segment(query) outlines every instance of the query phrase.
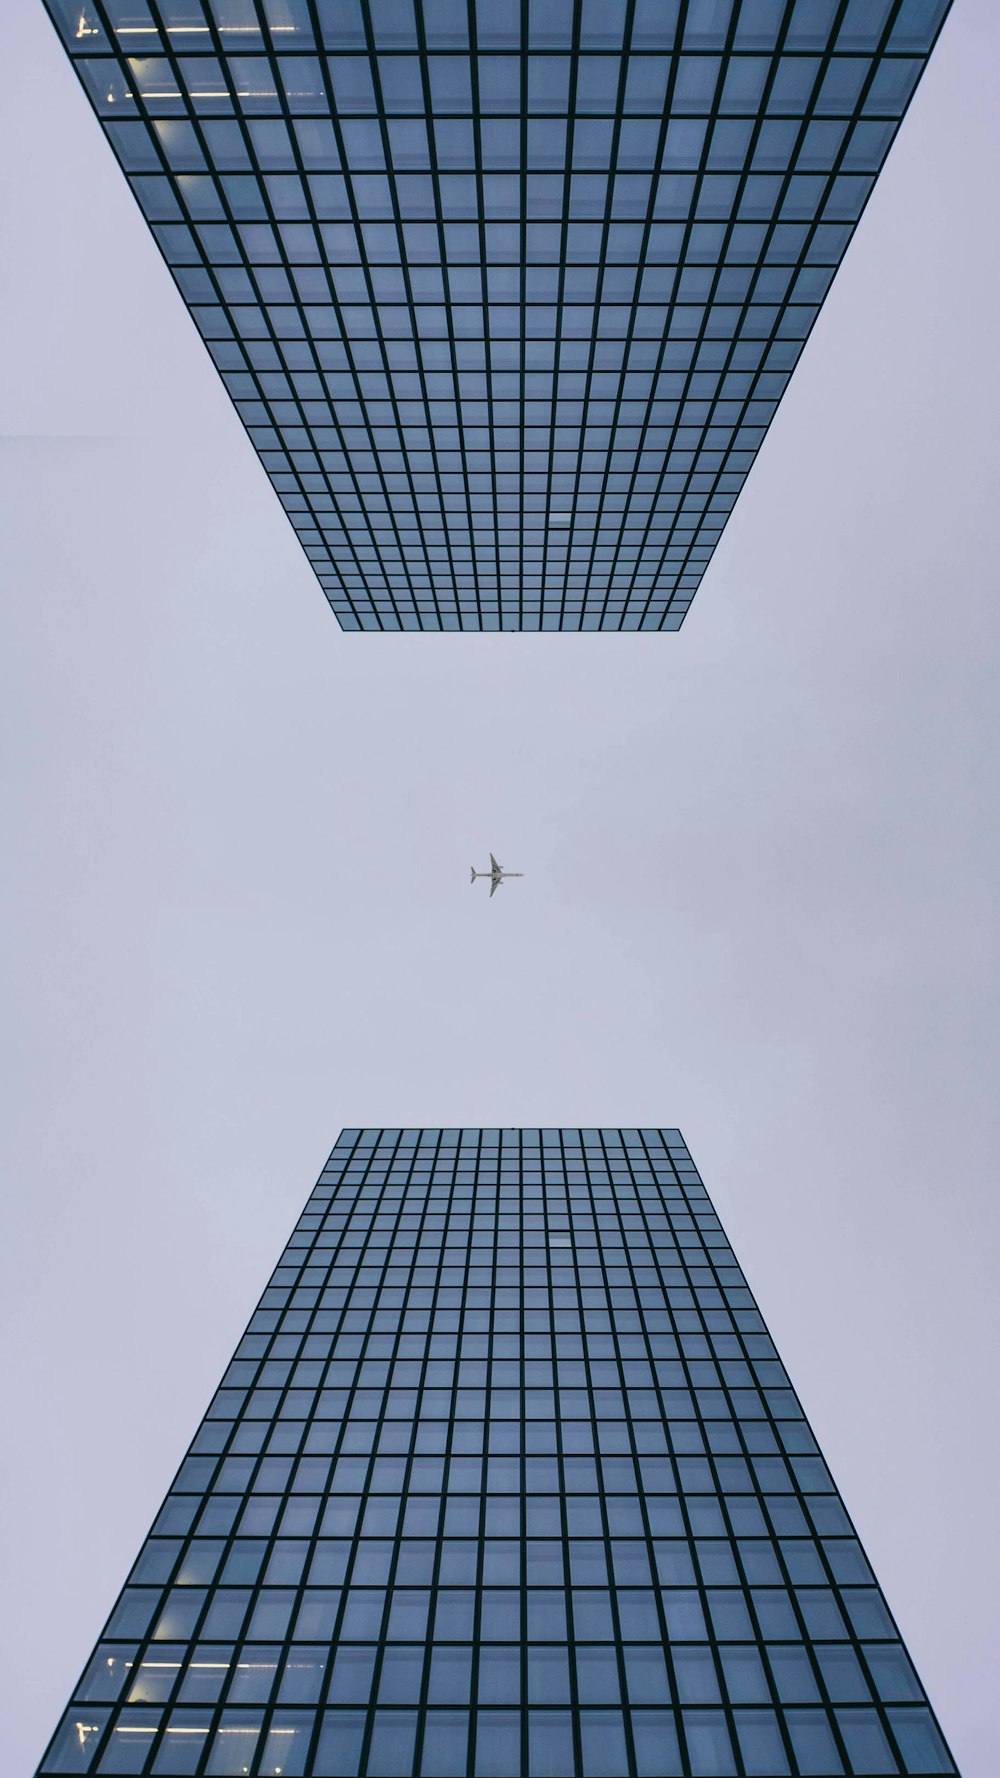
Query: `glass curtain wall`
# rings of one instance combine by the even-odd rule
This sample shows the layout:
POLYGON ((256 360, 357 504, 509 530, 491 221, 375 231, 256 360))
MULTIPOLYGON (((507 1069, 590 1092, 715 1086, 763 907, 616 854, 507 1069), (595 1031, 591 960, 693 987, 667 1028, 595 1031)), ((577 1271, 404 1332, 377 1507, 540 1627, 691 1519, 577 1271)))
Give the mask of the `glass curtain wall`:
POLYGON ((605 1778, 954 1773, 955 1769, 889 1611, 680 1132, 662 1129, 349 1129, 341 1135, 198 1431, 39 1770, 41 1774, 312 1774, 316 1778, 605 1778))
POLYGON ((348 630, 679 629, 918 82, 949 0, 157 0, 45 0, 94 109, 341 626, 348 630))

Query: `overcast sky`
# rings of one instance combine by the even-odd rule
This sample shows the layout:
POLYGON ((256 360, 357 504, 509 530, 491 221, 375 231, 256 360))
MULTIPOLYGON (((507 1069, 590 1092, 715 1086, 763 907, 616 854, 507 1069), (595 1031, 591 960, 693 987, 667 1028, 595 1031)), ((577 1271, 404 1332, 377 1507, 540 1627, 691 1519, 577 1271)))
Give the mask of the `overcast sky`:
POLYGON ((3 1348, 5 1354, 3 1772, 31 1772, 284 1240, 342 1124, 678 1124, 686 1134, 967 1778, 994 1778, 1000 1766, 997 1708, 997 929, 997 360, 1000 17, 990 0, 960 0, 682 634, 655 636, 346 637, 337 629, 36 0, 6 0, 0 324, 4 596, 2 819, 7 854, 3 1348), (492 852, 526 876, 489 900, 467 877, 492 852))

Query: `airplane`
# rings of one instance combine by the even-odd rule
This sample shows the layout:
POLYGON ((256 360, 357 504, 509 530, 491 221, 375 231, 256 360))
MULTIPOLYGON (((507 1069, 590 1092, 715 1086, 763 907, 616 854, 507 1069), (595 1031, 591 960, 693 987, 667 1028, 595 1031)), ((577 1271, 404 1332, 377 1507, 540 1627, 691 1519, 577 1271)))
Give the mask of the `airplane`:
POLYGON ((490 899, 500 884, 509 877, 521 877, 524 873, 506 871, 497 862, 494 856, 490 853, 490 871, 478 872, 473 866, 471 872, 471 880, 473 884, 478 877, 489 878, 491 882, 490 899))

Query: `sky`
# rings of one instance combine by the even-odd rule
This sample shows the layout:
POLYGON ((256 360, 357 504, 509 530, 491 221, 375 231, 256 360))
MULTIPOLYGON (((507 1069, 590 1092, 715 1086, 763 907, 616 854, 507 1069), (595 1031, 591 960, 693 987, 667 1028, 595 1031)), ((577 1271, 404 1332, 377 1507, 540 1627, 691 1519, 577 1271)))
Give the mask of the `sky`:
POLYGON ((4 1576, 0 1765, 13 1778, 31 1773, 288 1233, 343 1124, 679 1124, 783 1356, 966 1778, 1000 1771, 995 1685, 998 1627, 997 1240, 997 674, 996 473, 1000 16, 990 0, 958 0, 848 255, 681 634, 614 636, 344 636, 337 627, 36 0, 7 0, 5 101, 0 126, 0 547, 5 564, 0 675, 4 986, 0 1335, 5 1361, 0 1555, 4 1576), (468 876, 492 852, 525 877, 489 898, 468 876))

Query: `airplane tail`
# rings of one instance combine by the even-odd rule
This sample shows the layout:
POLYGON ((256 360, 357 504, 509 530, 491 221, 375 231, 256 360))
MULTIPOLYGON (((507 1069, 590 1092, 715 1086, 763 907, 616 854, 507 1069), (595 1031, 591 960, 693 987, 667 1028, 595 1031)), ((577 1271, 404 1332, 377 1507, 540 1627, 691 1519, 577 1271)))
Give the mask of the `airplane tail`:
POLYGON ((474 884, 477 874, 474 867, 472 867, 471 872, 471 880, 474 884))

